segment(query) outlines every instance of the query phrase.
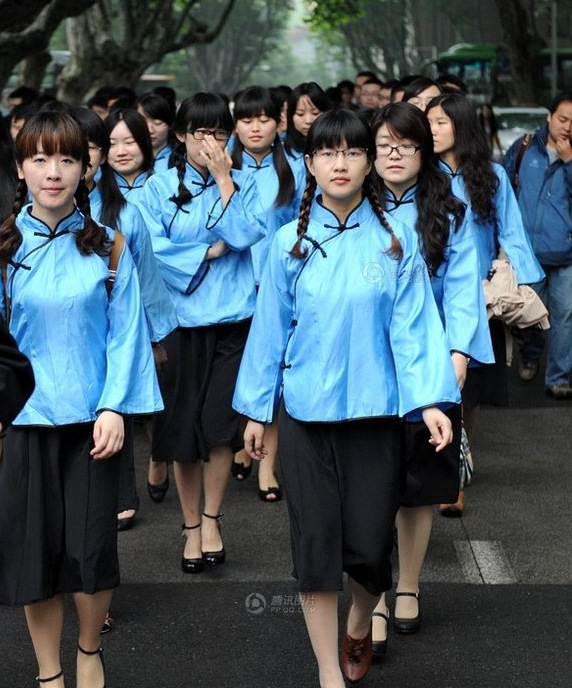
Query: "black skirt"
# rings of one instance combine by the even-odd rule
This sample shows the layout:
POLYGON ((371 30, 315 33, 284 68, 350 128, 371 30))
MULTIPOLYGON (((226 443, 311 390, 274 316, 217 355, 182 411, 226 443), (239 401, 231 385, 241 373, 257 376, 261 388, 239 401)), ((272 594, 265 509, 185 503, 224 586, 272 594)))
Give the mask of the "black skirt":
POLYGON ((239 368, 250 325, 249 321, 198 328, 178 328, 164 342, 168 358, 158 374, 165 410, 154 416, 152 456, 155 461, 176 461, 186 463, 208 460, 208 452, 216 446, 230 446, 235 453, 243 447, 243 441, 239 415, 232 408, 232 400, 239 368))
POLYGON ((462 391, 462 403, 467 408, 473 408, 482 404, 498 406, 508 406, 508 372, 506 362, 506 340, 503 322, 492 318, 489 323, 491 338, 495 360, 495 364, 468 368, 466 381, 462 391))
POLYGON ((101 460, 93 460, 89 453, 93 446, 93 422, 52 428, 32 427, 12 427, 8 429, 4 444, 4 455, 0 467, 0 604, 23 605, 48 599, 59 593, 76 592, 92 593, 113 588, 119 584, 116 518, 120 454, 101 460))
POLYGON ((396 418, 377 418, 336 423, 302 423, 290 417, 282 405, 279 415, 279 452, 282 478, 289 511, 294 574, 301 592, 342 590, 344 571, 374 596, 391 588, 392 580, 390 558, 394 542, 393 527, 401 496, 405 474, 401 448, 401 422, 396 418))
POLYGON ((407 474, 404 493, 400 505, 412 507, 456 502, 459 489, 459 471, 461 424, 461 406, 456 406, 445 412, 453 424, 453 441, 438 454, 429 442, 430 434, 424 422, 404 423, 404 437, 403 446, 407 468, 407 474))

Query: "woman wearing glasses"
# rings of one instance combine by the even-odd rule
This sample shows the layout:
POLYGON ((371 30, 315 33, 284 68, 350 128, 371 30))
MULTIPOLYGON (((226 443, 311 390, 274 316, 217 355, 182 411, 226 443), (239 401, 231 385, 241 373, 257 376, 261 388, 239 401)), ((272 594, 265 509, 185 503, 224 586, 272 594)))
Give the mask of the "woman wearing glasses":
POLYGON ((369 671, 372 655, 371 633, 372 613, 382 593, 391 587, 390 555, 393 548, 393 525, 402 488, 401 427, 399 416, 422 416, 439 451, 452 441, 451 421, 435 405, 459 403, 459 393, 445 338, 414 231, 385 215, 371 177, 376 147, 371 130, 351 111, 342 109, 322 114, 311 127, 306 144, 305 161, 310 174, 298 220, 282 227, 275 236, 260 287, 254 319, 239 373, 233 406, 249 419, 245 433, 245 448, 254 459, 263 459, 265 427, 278 415, 279 452, 290 517, 293 558, 305 620, 319 669, 321 688, 343 688, 345 679, 355 683, 369 671), (340 666, 338 651, 338 597, 345 571, 348 575, 352 598, 346 621, 340 666))
POLYGON ((181 566, 185 573, 200 573, 205 566, 222 564, 226 556, 220 532, 221 510, 234 453, 243 447, 237 416, 231 406, 232 395, 256 297, 250 247, 264 236, 264 228, 257 219, 262 213, 254 181, 231 169, 231 158, 225 146, 235 125, 228 107, 219 96, 209 93, 198 93, 182 102, 173 125, 178 142, 175 152, 175 166, 162 174, 153 176, 144 187, 139 206, 151 235, 154 251, 177 314, 179 328, 164 341, 168 359, 159 374, 166 411, 154 420, 152 456, 155 461, 174 461, 174 472, 184 519, 183 530, 186 540, 181 566))
MULTIPOLYGON (((472 226, 464 220, 464 206, 452 193, 448 177, 437 165, 429 123, 421 110, 412 104, 400 102, 389 105, 378 113, 372 124, 377 150, 376 181, 388 213, 416 230, 422 254, 427 265, 432 289, 442 321, 459 388, 463 388, 469 362, 471 366, 494 363, 486 310, 480 280, 477 249, 472 226)), ((431 532, 434 504, 449 503, 456 499, 459 485, 460 409, 456 408, 451 416, 455 439, 442 455, 437 455, 427 446, 428 432, 418 423, 406 424, 406 452, 408 461, 406 487, 396 521, 398 535, 399 577, 397 585, 394 629, 401 633, 414 633, 420 629, 419 579, 431 532)), ((383 596, 374 615, 373 641, 374 654, 384 654, 386 649, 388 611, 383 596)))

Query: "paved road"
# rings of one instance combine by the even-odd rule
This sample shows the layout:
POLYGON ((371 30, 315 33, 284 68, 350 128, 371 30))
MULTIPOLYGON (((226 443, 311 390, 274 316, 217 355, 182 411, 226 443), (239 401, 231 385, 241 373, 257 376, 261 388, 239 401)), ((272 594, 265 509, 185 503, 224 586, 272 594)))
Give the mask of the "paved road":
MULTIPOLYGON (((362 682, 362 687, 387 686, 394 688, 570 688, 572 684, 571 508, 569 490, 572 483, 572 402, 555 402, 544 396, 541 381, 523 384, 511 374, 511 409, 482 409, 473 448, 476 469, 475 480, 467 493, 468 508, 463 519, 450 520, 437 516, 421 585, 423 629, 416 637, 389 635, 389 654, 362 682)), ((123 584, 114 597, 115 630, 103 639, 108 667, 107 688, 177 688, 181 687, 230 688, 316 688, 319 684, 291 579, 287 519, 285 504, 266 505, 258 500, 253 476, 243 485, 232 480, 225 516, 224 534, 228 557, 224 566, 199 576, 184 576, 178 567, 183 545, 179 529, 181 518, 173 488, 162 505, 152 504, 144 490, 147 447, 142 432, 137 437, 137 458, 142 504, 135 529, 120 535, 123 584)), ((36 668, 21 611, 0 607, 0 688, 32 687, 36 668)), ((64 666, 72 677, 74 619, 71 613, 65 633, 64 666)))

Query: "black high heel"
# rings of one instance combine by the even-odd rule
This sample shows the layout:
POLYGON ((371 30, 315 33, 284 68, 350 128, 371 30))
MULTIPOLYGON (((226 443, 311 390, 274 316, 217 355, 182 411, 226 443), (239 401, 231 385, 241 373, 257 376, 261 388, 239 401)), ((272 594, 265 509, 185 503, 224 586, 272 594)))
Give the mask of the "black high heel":
POLYGON ((105 673, 105 665, 103 657, 103 648, 100 646, 97 650, 91 651, 86 651, 78 644, 77 649, 83 654, 87 656, 99 655, 99 656, 104 674, 104 683, 102 688, 106 688, 105 673))
MULTIPOLYGON (((210 566, 215 566, 223 564, 225 560, 226 555, 225 550, 223 545, 222 550, 205 552, 203 550, 202 557, 204 563, 210 566)), ((223 514, 221 513, 216 516, 210 515, 204 512, 203 511, 203 516, 218 521, 217 525, 220 532, 220 522, 222 518, 223 514)))
MULTIPOLYGON (((186 558, 183 556, 181 560, 181 568, 184 573, 192 574, 196 574, 201 573, 204 569, 204 562, 202 556, 199 558, 186 558)), ((183 532, 181 533, 184 537, 184 531, 198 529, 201 525, 200 521, 198 524, 192 526, 188 526, 183 523, 181 527, 183 532)))
POLYGON ((168 490, 169 486, 169 477, 168 473, 163 483, 157 484, 152 484, 147 481, 147 487, 149 495, 152 501, 156 503, 162 502, 168 490))
POLYGON ((387 654, 388 641, 387 637, 387 633, 389 626, 389 622, 388 611, 387 609, 387 613, 377 612, 373 612, 372 617, 379 617, 384 619, 386 626, 386 638, 383 640, 376 640, 372 639, 372 652, 373 656, 377 658, 382 657, 387 654))
POLYGON ((48 678, 44 678, 36 677, 36 681, 39 685, 40 684, 51 682, 56 680, 63 676, 63 670, 60 670, 60 672, 53 676, 48 678))
POLYGON ((416 616, 412 618, 406 618, 394 617, 393 627, 398 633, 407 634, 412 634, 418 632, 421 626, 421 613, 419 603, 419 593, 407 592, 396 592, 395 597, 403 596, 407 596, 416 598, 418 603, 418 612, 416 616))

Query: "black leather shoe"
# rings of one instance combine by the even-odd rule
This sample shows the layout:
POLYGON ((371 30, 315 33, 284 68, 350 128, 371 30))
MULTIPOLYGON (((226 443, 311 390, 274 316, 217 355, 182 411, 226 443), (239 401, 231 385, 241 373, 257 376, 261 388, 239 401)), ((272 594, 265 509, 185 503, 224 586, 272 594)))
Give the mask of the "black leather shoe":
MULTIPOLYGON (((225 561, 226 555, 224 545, 221 550, 204 552, 203 550, 202 557, 204 563, 210 566, 215 566, 223 564, 225 561)), ((216 516, 209 515, 203 512, 203 516, 207 518, 216 520, 218 522, 217 525, 220 531, 220 522, 223 514, 221 513, 216 516)))
POLYGON ((132 516, 117 519, 117 528, 118 532, 126 531, 132 528, 135 522, 136 511, 132 516))
POLYGON ((419 593, 407 592, 396 592, 396 597, 403 596, 415 597, 418 602, 418 612, 416 617, 410 618, 404 618, 394 617, 393 626, 396 632, 404 634, 412 634, 418 632, 421 626, 421 615, 419 603, 419 593))
POLYGON ((387 654, 387 650, 388 642, 387 638, 388 622, 388 614, 380 612, 373 612, 372 617, 378 617, 384 619, 386 627, 386 638, 383 640, 377 640, 373 639, 373 629, 372 632, 372 653, 375 658, 383 657, 387 654))
MULTIPOLYGON (((201 573, 204 569, 204 563, 203 558, 186 558, 183 556, 181 560, 181 568, 184 573, 191 574, 196 574, 201 573)), ((202 525, 199 523, 193 526, 187 526, 183 523, 181 527, 184 535, 186 530, 193 530, 198 528, 202 525)))
POLYGON ((168 490, 169 486, 169 477, 168 474, 164 482, 158 485, 150 484, 152 483, 147 482, 147 486, 149 495, 152 501, 156 503, 162 502, 168 490))

